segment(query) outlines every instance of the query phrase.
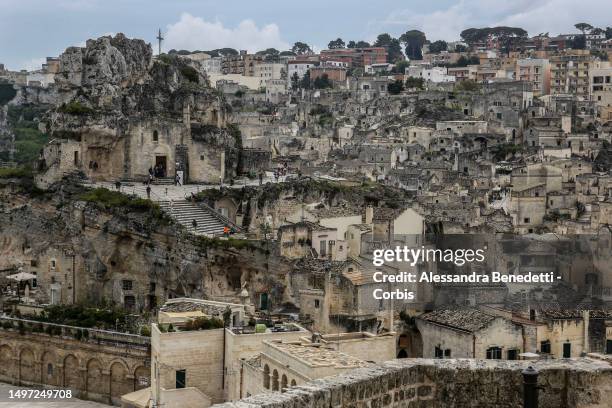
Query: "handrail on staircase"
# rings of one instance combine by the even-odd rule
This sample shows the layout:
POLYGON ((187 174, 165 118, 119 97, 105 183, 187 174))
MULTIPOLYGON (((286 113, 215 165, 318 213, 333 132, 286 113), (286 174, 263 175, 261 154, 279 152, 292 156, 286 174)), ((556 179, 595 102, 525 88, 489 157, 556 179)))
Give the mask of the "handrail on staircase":
MULTIPOLYGON (((240 232, 243 230, 228 218, 221 214, 209 205, 202 201, 198 202, 194 201, 194 204, 201 207, 218 220, 224 224, 230 227, 236 231, 234 232, 240 232)), ((184 195, 186 201, 191 201, 190 198, 192 197, 187 197, 187 192, 184 195)))

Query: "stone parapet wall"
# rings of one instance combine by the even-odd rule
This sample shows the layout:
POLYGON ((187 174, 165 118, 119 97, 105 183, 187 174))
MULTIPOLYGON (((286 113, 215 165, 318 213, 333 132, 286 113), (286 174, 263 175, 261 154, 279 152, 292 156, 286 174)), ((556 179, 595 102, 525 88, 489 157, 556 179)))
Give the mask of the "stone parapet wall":
POLYGON ((529 361, 499 361, 462 359, 442 360, 412 359, 390 361, 373 368, 358 369, 346 374, 316 380, 303 385, 291 388, 285 393, 267 393, 230 403, 214 405, 218 408, 246 408, 263 407, 278 408, 319 407, 324 408, 347 407, 487 407, 506 408, 523 406, 523 380, 521 372, 530 365, 539 370, 540 408, 579 407, 608 407, 612 397, 612 366, 605 362, 587 359, 529 361))
MULTIPOLYGON (((69 329, 75 329, 68 326, 45 324, 41 333, 38 327, 36 333, 26 326, 0 329, 0 381, 19 386, 26 386, 69 389, 79 398, 110 404, 119 405, 121 396, 146 387, 150 385, 150 351, 148 346, 143 346, 150 341, 141 337, 90 329, 83 329, 91 332, 88 338, 75 339, 69 329), (61 332, 55 332, 51 335, 44 330, 48 327, 62 328, 61 332)), ((2 323, 11 321, 3 318, 2 323)))

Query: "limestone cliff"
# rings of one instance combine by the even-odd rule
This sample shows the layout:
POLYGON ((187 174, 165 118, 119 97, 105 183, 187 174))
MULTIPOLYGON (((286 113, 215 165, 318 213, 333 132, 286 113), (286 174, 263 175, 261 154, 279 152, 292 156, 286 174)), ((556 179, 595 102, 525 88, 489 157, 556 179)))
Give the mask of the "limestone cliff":
POLYGON ((219 178, 234 175, 235 169, 230 162, 227 170, 225 157, 233 152, 236 139, 227 129, 227 108, 225 100, 211 87, 204 72, 196 62, 172 55, 153 56, 150 44, 118 34, 87 41, 85 47, 70 47, 60 57, 60 67, 55 86, 58 97, 57 107, 47 117, 47 128, 52 138, 61 142, 73 154, 69 157, 60 157, 55 150, 46 149, 44 172, 54 175, 43 183, 48 185, 74 170, 81 171, 88 177, 96 180, 143 179, 148 178, 148 169, 157 165, 164 167, 163 175, 172 177, 179 171, 183 172, 186 180, 202 182, 218 182, 219 178), (53 162, 56 169, 45 168, 53 162))
POLYGON ((53 295, 61 302, 111 302, 128 306, 132 302, 135 311, 142 311, 162 303, 169 297, 188 296, 240 302, 239 293, 246 287, 254 304, 259 304, 259 297, 265 292, 274 306, 292 301, 286 288, 292 265, 278 256, 275 248, 255 241, 217 240, 193 237, 167 219, 149 201, 123 198, 111 192, 95 193, 66 181, 44 192, 36 189, 26 178, 0 179, 0 269, 18 268, 37 273, 39 286, 36 297, 48 303, 53 295))

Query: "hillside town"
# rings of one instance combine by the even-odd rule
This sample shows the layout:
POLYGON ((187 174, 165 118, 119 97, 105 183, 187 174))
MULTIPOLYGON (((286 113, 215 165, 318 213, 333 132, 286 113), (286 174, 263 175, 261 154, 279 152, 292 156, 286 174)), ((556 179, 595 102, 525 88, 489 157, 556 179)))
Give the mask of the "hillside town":
POLYGON ((61 388, 82 399, 129 408, 164 407, 416 406, 421 407, 522 406, 524 369, 531 365, 539 371, 541 407, 607 407, 612 393, 612 29, 579 22, 572 34, 530 33, 519 27, 468 28, 454 42, 428 40, 427 33, 412 29, 397 37, 384 32, 373 41, 333 39, 322 51, 300 41, 288 50, 166 50, 161 29, 144 40, 117 34, 94 38, 48 58, 40 69, 15 71, 0 67, 0 382, 26 387, 61 388), (484 257, 478 262, 373 262, 376 251, 404 247, 435 251, 480 249, 484 257), (533 273, 553 276, 553 282, 523 284, 480 281, 473 283, 381 282, 379 276, 422 274, 521 276, 533 273))

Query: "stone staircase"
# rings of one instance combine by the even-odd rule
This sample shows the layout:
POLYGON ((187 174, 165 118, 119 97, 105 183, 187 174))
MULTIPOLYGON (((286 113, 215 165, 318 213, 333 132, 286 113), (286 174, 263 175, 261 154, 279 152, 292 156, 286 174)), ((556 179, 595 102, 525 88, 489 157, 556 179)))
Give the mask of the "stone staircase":
POLYGON ((158 203, 162 209, 170 215, 179 223, 185 227, 189 231, 198 235, 215 236, 222 235, 225 225, 229 226, 229 222, 224 222, 223 217, 212 209, 197 204, 186 200, 180 200, 178 201, 159 201, 158 203), (197 224, 195 229, 193 225, 193 219, 197 224))

